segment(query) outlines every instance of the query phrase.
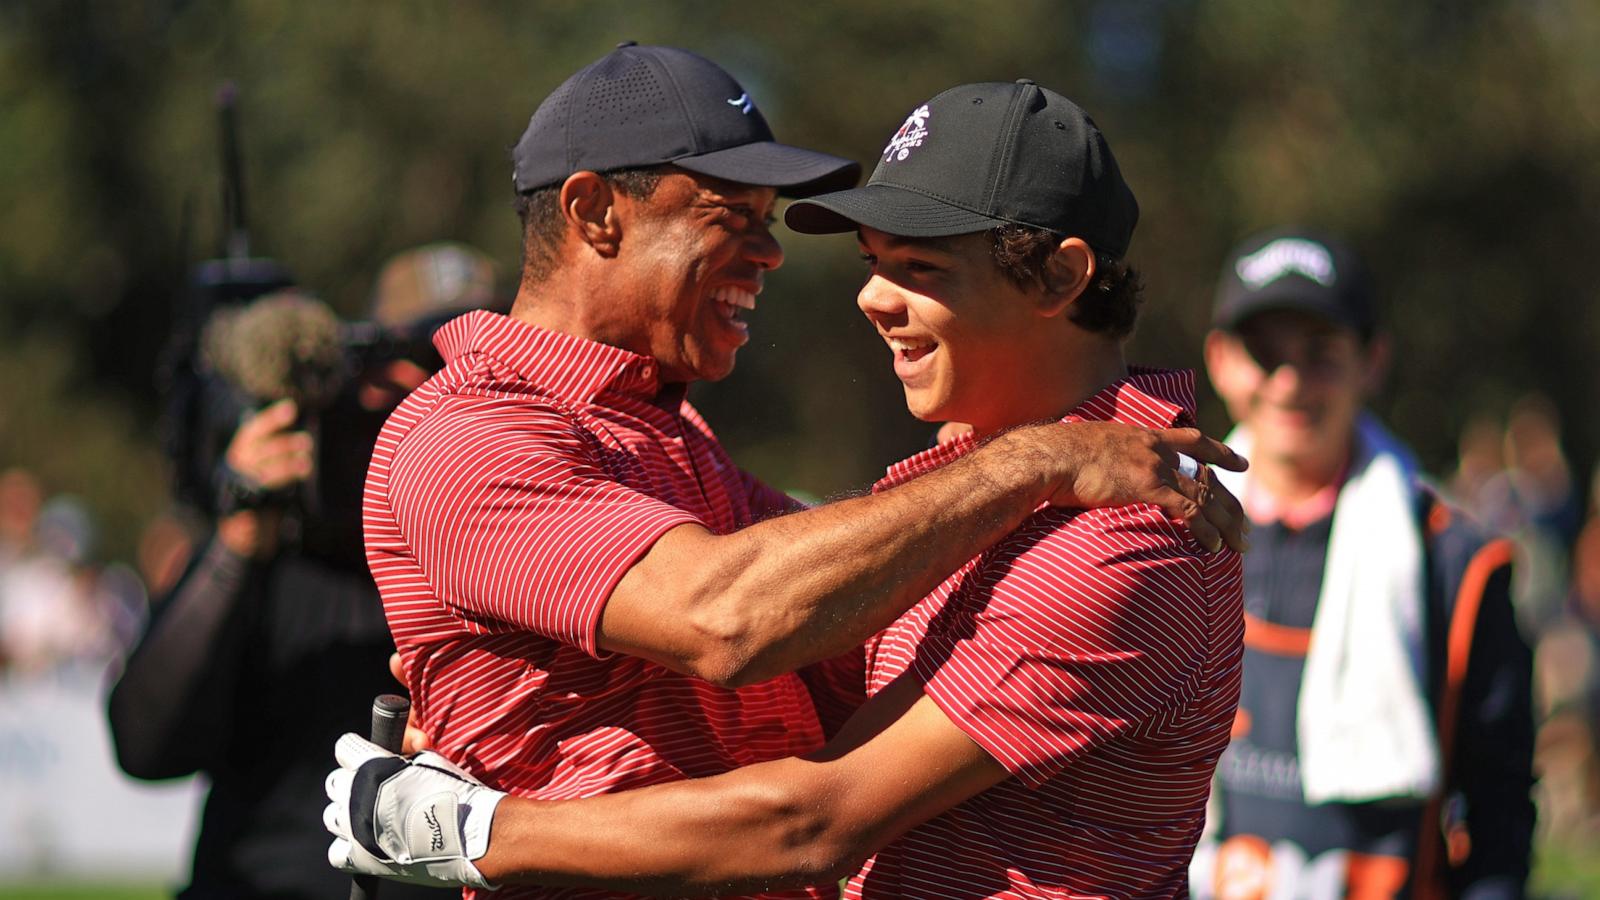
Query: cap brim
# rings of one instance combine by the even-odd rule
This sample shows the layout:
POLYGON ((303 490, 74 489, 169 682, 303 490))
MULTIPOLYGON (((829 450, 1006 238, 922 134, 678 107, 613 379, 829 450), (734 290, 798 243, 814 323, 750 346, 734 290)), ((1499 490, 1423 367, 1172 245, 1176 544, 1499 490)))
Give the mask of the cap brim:
POLYGON ((830 234, 854 231, 860 225, 903 237, 940 237, 985 231, 1006 221, 976 213, 929 196, 893 185, 878 183, 798 201, 790 205, 785 214, 785 222, 793 231, 810 234, 830 234))
POLYGON ((773 142, 755 142, 709 153, 673 160, 673 164, 687 170, 739 183, 776 187, 783 196, 805 197, 824 192, 841 190, 855 185, 860 176, 860 166, 854 161, 820 152, 773 142))

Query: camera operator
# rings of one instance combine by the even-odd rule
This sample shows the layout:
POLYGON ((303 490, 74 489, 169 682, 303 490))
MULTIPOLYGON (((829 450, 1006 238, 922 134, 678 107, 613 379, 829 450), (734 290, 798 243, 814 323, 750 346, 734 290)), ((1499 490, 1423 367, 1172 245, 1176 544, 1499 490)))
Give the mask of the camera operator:
MULTIPOLYGON (((211 784, 184 898, 333 897, 349 891, 348 877, 328 867, 320 813, 327 748, 341 732, 363 730, 373 695, 394 689, 386 668, 393 641, 362 553, 359 503, 372 444, 388 412, 440 364, 427 338, 438 324, 468 305, 489 305, 494 291, 480 291, 487 258, 453 244, 403 253, 386 267, 429 276, 401 278, 413 292, 424 283, 423 297, 406 296, 404 320, 392 315, 394 280, 382 279, 366 331, 340 326, 331 341, 338 365, 307 367, 329 344, 308 298, 279 294, 262 297, 207 339, 210 367, 258 408, 246 413, 228 441, 212 489, 214 530, 187 571, 157 608, 109 698, 109 717, 119 764, 132 777, 157 780, 203 772, 211 784), (251 378, 275 372, 286 376, 283 390, 264 389, 251 378)), ((458 895, 394 884, 385 888, 385 900, 458 895)))

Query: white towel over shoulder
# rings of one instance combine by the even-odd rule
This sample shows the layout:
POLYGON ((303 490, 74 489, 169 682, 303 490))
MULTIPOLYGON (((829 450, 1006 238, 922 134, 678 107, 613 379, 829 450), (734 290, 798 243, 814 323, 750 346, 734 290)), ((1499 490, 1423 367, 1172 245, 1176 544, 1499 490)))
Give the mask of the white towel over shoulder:
MULTIPOLYGON (((1423 538, 1416 516, 1415 464, 1407 448, 1370 416, 1364 415, 1358 425, 1357 448, 1335 509, 1324 575, 1298 702, 1298 752, 1303 792, 1308 803, 1373 801, 1386 798, 1428 796, 1439 782, 1439 759, 1435 734, 1424 692, 1425 641, 1423 615, 1425 596, 1423 538)), ((1241 426, 1226 441, 1233 449, 1248 457, 1253 440, 1241 426)), ((1245 475, 1220 472, 1226 485, 1241 497, 1248 488, 1245 475)))

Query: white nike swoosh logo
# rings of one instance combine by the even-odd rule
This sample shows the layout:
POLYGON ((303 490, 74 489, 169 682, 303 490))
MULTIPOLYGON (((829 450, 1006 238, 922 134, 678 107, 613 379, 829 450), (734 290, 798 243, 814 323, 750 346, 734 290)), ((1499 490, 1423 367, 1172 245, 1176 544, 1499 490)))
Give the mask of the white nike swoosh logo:
POLYGON ((742 94, 737 98, 726 100, 728 104, 739 108, 743 114, 748 114, 753 105, 747 92, 742 94))

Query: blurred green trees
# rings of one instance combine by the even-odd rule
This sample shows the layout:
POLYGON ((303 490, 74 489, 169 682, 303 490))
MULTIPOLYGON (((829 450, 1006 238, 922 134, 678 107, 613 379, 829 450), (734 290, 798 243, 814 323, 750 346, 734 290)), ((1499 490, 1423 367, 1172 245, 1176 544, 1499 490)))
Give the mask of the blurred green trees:
MULTIPOLYGON (((508 150, 539 100, 565 76, 623 39, 683 45, 720 61, 748 86, 781 137, 874 162, 880 145, 912 106, 956 82, 1029 77, 1078 99, 1105 129, 1144 210, 1131 258, 1145 271, 1149 299, 1134 358, 1195 366, 1220 255, 1245 231, 1286 220, 1328 225, 1364 247, 1381 277, 1398 351, 1392 387, 1377 403, 1436 471, 1453 462, 1456 434, 1472 410, 1498 411, 1527 389, 1547 391, 1565 413, 1569 446, 1584 473, 1600 445, 1600 426, 1587 414, 1600 386, 1596 245, 1600 235, 1600 7, 1584 0, 1394 4, 1147 0, 989 5, 943 0, 872 4, 819 0, 790 8, 748 3, 426 2, 291 4, 275 0, 67 0, 0 5, 0 465, 25 464, 95 504, 108 528, 108 552, 126 554, 138 521, 163 502, 163 477, 153 438, 160 405, 152 375, 188 265, 219 250, 214 90, 227 77, 239 82, 254 248, 287 263, 305 284, 352 318, 363 315, 374 272, 389 253, 439 237, 466 240, 491 251, 514 279, 517 231, 509 202, 508 150)), ((734 379, 698 389, 697 400, 742 461, 778 484, 825 494, 859 487, 930 434, 905 414, 881 348, 853 310, 859 271, 849 239, 788 237, 789 264, 768 286, 734 379)), ((1205 422, 1223 428, 1222 411, 1210 403, 1205 422)))

